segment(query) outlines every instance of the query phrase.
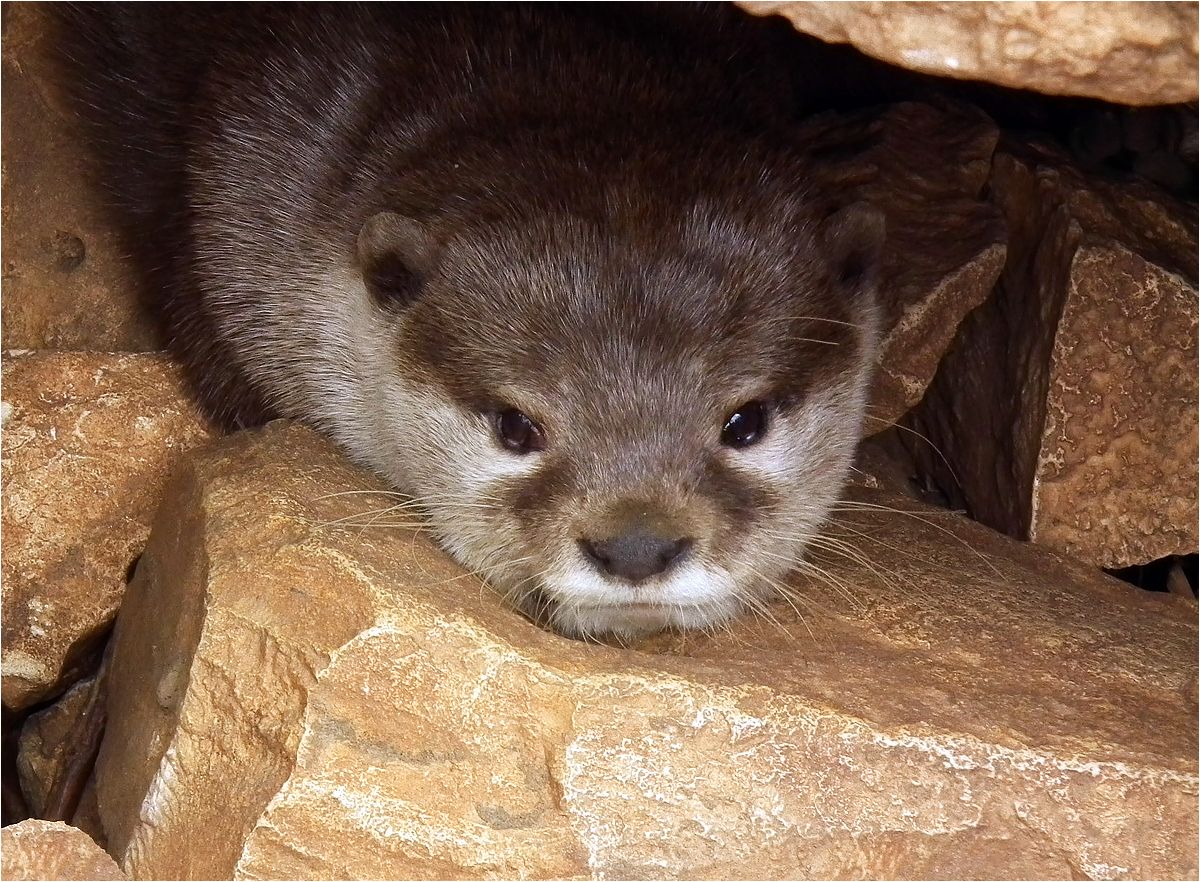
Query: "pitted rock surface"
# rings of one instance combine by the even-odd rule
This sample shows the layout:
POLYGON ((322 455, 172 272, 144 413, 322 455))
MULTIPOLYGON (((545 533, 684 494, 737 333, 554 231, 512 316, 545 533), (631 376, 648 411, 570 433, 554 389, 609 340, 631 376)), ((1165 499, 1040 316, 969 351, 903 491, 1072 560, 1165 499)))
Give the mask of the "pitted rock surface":
POLYGON ((791 599, 771 605, 772 620, 745 618, 720 635, 666 635, 626 648, 570 641, 532 626, 432 545, 424 533, 378 512, 395 499, 307 430, 277 423, 190 458, 171 483, 117 626, 108 734, 97 767, 98 802, 111 849, 135 877, 773 878, 822 877, 1193 877, 1197 871, 1196 606, 1178 596, 1146 594, 1088 568, 905 498, 856 490, 828 534, 855 550, 816 559, 825 580, 795 580, 791 599))
POLYGON ((63 98, 61 74, 51 51, 55 38, 46 7, 32 3, 6 4, 3 40, 2 220, 4 241, 2 319, 2 345, 4 349, 37 348, 145 351, 156 348, 152 324, 138 307, 134 270, 103 206, 98 188, 91 186, 87 153, 77 119, 63 98))
POLYGON ((1146 105, 1193 101, 1197 99, 1198 17, 1195 3, 1169 2, 1150 4, 1130 2, 1084 3, 1062 2, 1006 3, 890 2, 790 2, 786 0, 738 0, 738 6, 760 15, 782 14, 799 30, 831 43, 850 43, 865 54, 904 68, 940 76, 989 81, 995 84, 1053 94, 1089 96, 1123 104, 1146 105))
POLYGON ((1035 508, 1028 533, 1033 540, 1105 566, 1119 567, 1197 551, 1197 464, 1200 454, 1197 432, 1197 292, 1193 284, 1127 249, 1101 246, 1081 246, 1072 260, 1070 287, 1052 352, 1046 418, 1034 480, 1035 508))
POLYGON ((210 433, 188 400, 175 368, 160 355, 45 352, 3 356, 3 431, 0 443, 0 469, 4 490, 1 514, 4 545, 1 563, 3 616, 3 704, 19 709, 50 696, 74 679, 70 668, 114 617, 125 588, 127 570, 145 542, 163 481, 178 452, 206 440, 210 433))

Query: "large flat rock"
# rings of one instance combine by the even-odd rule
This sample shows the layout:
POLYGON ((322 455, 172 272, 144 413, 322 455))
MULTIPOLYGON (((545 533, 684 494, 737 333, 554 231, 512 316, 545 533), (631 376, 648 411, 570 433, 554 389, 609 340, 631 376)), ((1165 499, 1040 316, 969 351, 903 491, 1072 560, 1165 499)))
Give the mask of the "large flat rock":
POLYGON ((746 618, 719 635, 663 635, 627 649, 567 640, 532 626, 430 544, 424 533, 378 512, 391 498, 313 434, 278 422, 195 456, 174 476, 117 624, 106 740, 97 767, 98 802, 110 848, 131 875, 143 878, 398 878, 1194 877, 1197 871, 1196 605, 1178 596, 1147 594, 1048 552, 906 499, 857 490, 827 533, 846 553, 815 559, 825 577, 796 583, 767 619, 746 618))
POLYGON ((1197 98, 1197 9, 1195 3, 1073 2, 1000 3, 902 2, 793 2, 789 0, 739 0, 740 7, 761 15, 782 14, 798 29, 828 42, 849 43, 866 54, 901 67, 941 76, 990 81, 999 85, 1054 94, 1089 96, 1123 104, 1146 105, 1193 101, 1197 98))

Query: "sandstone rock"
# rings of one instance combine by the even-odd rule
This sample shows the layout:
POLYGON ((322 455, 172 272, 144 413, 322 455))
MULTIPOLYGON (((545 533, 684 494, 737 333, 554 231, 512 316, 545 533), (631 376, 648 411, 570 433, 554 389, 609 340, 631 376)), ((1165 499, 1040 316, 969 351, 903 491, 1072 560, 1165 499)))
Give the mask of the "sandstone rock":
POLYGON ((1 514, 5 550, 0 566, 3 613, 3 704, 19 709, 54 694, 70 669, 112 619, 123 595, 127 569, 144 544, 163 479, 177 452, 208 438, 208 431, 189 403, 173 366, 161 355, 46 352, 6 356, 3 362, 4 425, 0 461, 4 492, 1 514))
POLYGON ((831 113, 814 119, 803 128, 808 147, 821 158, 813 174, 822 187, 848 201, 857 198, 871 202, 886 213, 887 231, 881 289, 883 336, 867 428, 868 433, 884 429, 920 401, 961 319, 989 296, 1005 260, 1004 228, 998 211, 982 197, 998 132, 983 113, 963 105, 902 103, 879 114, 872 111, 849 116, 831 113))
POLYGON ((60 79, 50 54, 53 38, 45 9, 38 4, 6 4, 3 46, 2 209, 4 248, 3 264, 2 339, 3 348, 33 348, 143 350, 154 348, 152 327, 136 304, 133 270, 114 231, 107 222, 98 194, 87 184, 85 153, 75 119, 58 90, 60 79))
POLYGON ((997 156, 991 189, 1010 221, 1010 258, 994 298, 965 321, 912 425, 930 440, 912 447, 954 506, 1011 535, 1035 540, 1104 567, 1121 567, 1197 550, 1197 375, 1196 224, 1194 210, 1174 203, 1155 189, 1132 182, 1115 185, 1083 178, 1052 151, 1012 148, 997 156))
POLYGON ((107 842, 98 815, 93 778, 89 776, 80 781, 75 776, 90 773, 93 746, 84 717, 85 713, 103 715, 103 703, 97 708, 88 706, 97 679, 93 676, 77 682, 49 707, 29 716, 21 727, 17 750, 16 765, 22 793, 32 816, 39 818, 52 818, 47 812, 69 808, 71 801, 77 801, 76 810, 67 820, 72 826, 81 830, 102 847, 107 842), (73 787, 82 786, 82 792, 64 790, 64 780, 73 787))
POLYGON ((400 878, 1195 877, 1197 844, 1196 695, 1190 684, 1197 651, 1196 606, 1181 597, 1141 593, 1105 575, 911 500, 858 491, 828 535, 859 550, 817 561, 826 580, 796 581, 793 600, 772 606, 774 621, 746 619, 721 635, 661 636, 629 649, 575 642, 538 630, 452 564, 419 531, 365 524, 365 514, 392 501, 310 432, 277 423, 191 458, 172 481, 116 628, 108 732, 96 770, 99 808, 114 855, 138 878, 400 878))
POLYGON ((9 880, 122 880, 126 879, 112 859, 83 832, 60 822, 51 822, 31 819, 4 828, 0 833, 0 875, 9 880))
POLYGON ((55 783, 60 780, 66 767, 71 764, 77 748, 74 739, 79 721, 86 707, 96 680, 94 676, 80 681, 67 690, 53 705, 28 717, 21 728, 17 759, 17 766, 23 794, 34 817, 46 817, 47 800, 55 783))
POLYGON ((904 68, 942 76, 990 81, 1000 85, 1055 94, 1088 96, 1131 105, 1169 104, 1197 99, 1197 9, 1194 3, 1171 2, 1151 4, 1127 2, 1096 3, 792 2, 785 0, 739 0, 739 6, 759 15, 782 14, 799 30, 829 42, 849 43, 866 54, 904 68))

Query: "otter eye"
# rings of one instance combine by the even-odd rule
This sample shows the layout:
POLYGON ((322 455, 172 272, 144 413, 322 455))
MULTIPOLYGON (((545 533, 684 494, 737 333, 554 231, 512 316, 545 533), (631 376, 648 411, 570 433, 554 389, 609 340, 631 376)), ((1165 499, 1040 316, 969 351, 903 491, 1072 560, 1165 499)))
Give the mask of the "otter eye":
POLYGON ((727 447, 742 448, 755 444, 765 435, 768 425, 766 405, 759 401, 750 401, 740 407, 729 416, 722 430, 721 440, 727 447))
POLYGON ((523 454, 545 449, 545 436, 543 430, 525 414, 515 409, 510 408, 496 414, 494 419, 496 434, 505 447, 514 452, 523 454))

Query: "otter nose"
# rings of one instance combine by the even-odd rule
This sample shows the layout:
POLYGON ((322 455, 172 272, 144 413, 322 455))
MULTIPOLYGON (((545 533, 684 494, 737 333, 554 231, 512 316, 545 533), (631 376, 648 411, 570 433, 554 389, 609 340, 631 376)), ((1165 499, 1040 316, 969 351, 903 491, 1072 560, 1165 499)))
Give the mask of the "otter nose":
POLYGON ((635 529, 612 538, 598 540, 582 538, 578 541, 584 553, 602 572, 627 579, 636 583, 664 571, 684 556, 694 544, 691 538, 668 539, 643 529, 635 529))

